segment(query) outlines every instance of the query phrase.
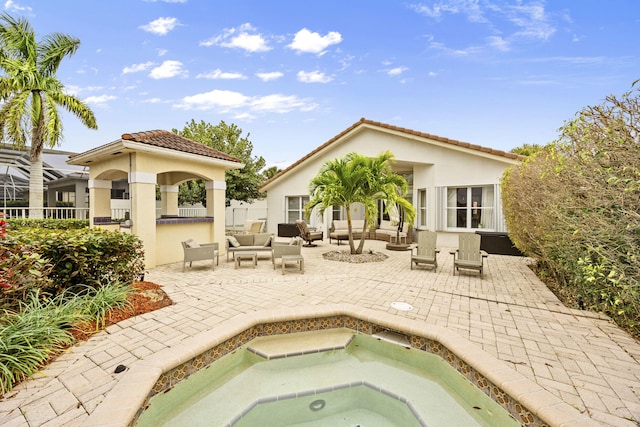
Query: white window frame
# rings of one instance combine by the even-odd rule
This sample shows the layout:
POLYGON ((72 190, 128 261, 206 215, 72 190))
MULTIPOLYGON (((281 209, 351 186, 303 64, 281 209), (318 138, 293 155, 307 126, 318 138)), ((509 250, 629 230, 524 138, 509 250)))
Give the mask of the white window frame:
POLYGON ((424 228, 428 228, 428 192, 426 188, 422 188, 417 190, 417 210, 418 214, 417 227, 424 228))
POLYGON ((495 202, 496 198, 495 190, 493 185, 476 185, 472 186, 465 186, 447 187, 445 195, 445 223, 448 230, 459 230, 494 229, 495 225, 496 206, 495 202), (466 190, 465 199, 465 206, 460 208, 457 204, 452 207, 449 192, 451 190, 456 190, 456 195, 455 202, 459 204, 458 190, 466 190), (463 213, 465 226, 463 227, 458 226, 458 223, 451 225, 449 221, 450 218, 456 218, 459 213, 463 213), (473 204, 474 198, 474 189, 482 189, 481 201, 477 206, 473 204))
POLYGON ((309 195, 300 195, 296 196, 285 196, 285 217, 287 223, 294 223, 298 219, 304 219, 305 206, 309 201, 309 195), (294 208, 290 208, 290 201, 292 201, 297 198, 298 206, 294 208), (292 213, 296 214, 294 219, 292 213))

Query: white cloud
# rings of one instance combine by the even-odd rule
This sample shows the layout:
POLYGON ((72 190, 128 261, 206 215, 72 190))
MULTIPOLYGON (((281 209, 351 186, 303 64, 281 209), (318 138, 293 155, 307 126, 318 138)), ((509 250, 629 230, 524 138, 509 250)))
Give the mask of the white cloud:
POLYGON ((70 95, 78 97, 81 93, 94 92, 104 90, 104 86, 90 86, 82 87, 74 85, 65 85, 64 90, 64 92, 70 95))
POLYGON ((279 78, 283 77, 284 73, 280 72, 277 71, 275 72, 256 73, 255 75, 263 81, 266 81, 264 82, 275 80, 279 78))
POLYGON ((171 17, 161 17, 145 25, 139 26, 143 30, 152 33, 156 35, 166 35, 169 31, 173 30, 178 23, 177 18, 171 17))
POLYGON ((215 79, 228 79, 230 80, 235 79, 239 79, 243 80, 248 78, 240 73, 224 72, 219 69, 217 69, 211 72, 197 75, 196 78, 215 79))
POLYGON ((149 77, 156 79, 170 78, 178 76, 185 77, 187 76, 188 72, 183 68, 183 64, 179 61, 171 60, 166 60, 159 66, 151 70, 149 77))
MULTIPOLYGON (((445 48, 443 44, 431 40, 431 47, 447 51, 454 54, 481 54, 488 48, 504 52, 511 50, 511 46, 519 42, 526 42, 530 40, 548 40, 557 31, 547 12, 543 1, 535 0, 520 0, 516 2, 505 2, 501 4, 494 2, 483 2, 476 0, 440 0, 429 4, 413 4, 408 6, 418 13, 433 19, 441 20, 445 18, 445 14, 461 14, 466 16, 469 22, 476 24, 484 24, 486 28, 492 35, 486 38, 487 43, 483 45, 464 48, 445 48)), ((570 17, 563 15, 561 19, 570 21, 570 17)))
POLYGON ((323 73, 318 71, 304 72, 306 71, 299 71, 297 74, 298 81, 305 83, 327 83, 333 80, 333 77, 327 76, 323 73))
POLYGON ((7 0, 4 5, 4 9, 8 11, 13 12, 23 13, 25 12, 30 13, 32 12, 32 8, 28 6, 22 6, 11 0, 7 0))
POLYGON ((293 95, 289 96, 278 94, 274 94, 256 98, 250 103, 252 111, 265 112, 286 113, 293 110, 310 111, 316 108, 316 104, 309 104, 305 101, 293 95))
POLYGON ((122 71, 122 74, 126 74, 139 72, 144 71, 151 67, 154 64, 151 62, 145 62, 147 63, 133 64, 134 65, 124 67, 122 71))
POLYGON ((93 105, 97 107, 105 107, 108 102, 117 99, 117 97, 116 96, 108 95, 100 95, 98 96, 90 96, 84 99, 83 102, 87 104, 93 105))
POLYGON ((506 9, 507 17, 511 22, 521 29, 514 34, 521 37, 547 40, 557 31, 548 23, 548 19, 543 4, 536 4, 525 5, 521 4, 506 9))
POLYGON ((406 67, 401 66, 399 67, 395 67, 387 70, 387 74, 391 76, 395 76, 399 75, 408 70, 408 68, 406 67))
POLYGON ((489 45, 497 49, 498 50, 503 51, 505 52, 510 50, 510 45, 509 41, 508 41, 503 38, 499 36, 491 36, 487 38, 488 42, 489 45))
POLYGON ((255 113, 286 113, 295 110, 306 112, 317 108, 317 104, 294 96, 288 96, 279 94, 275 94, 258 97, 250 97, 238 92, 223 90, 215 90, 208 92, 184 97, 180 103, 173 106, 185 110, 197 109, 195 110, 215 110, 223 112, 227 112, 238 110, 235 117, 244 119, 253 118, 255 113))
POLYGON ((306 28, 304 28, 296 33, 292 42, 288 47, 300 53, 313 53, 322 55, 326 52, 326 48, 332 45, 340 43, 342 40, 341 34, 337 32, 330 32, 323 36, 316 32, 312 32, 306 28))
POLYGON ((158 55, 160 57, 164 56, 164 55, 169 52, 168 51, 167 49, 157 49, 158 55))
POLYGON ((150 98, 142 101, 143 103, 147 103, 154 104, 163 102, 161 98, 153 97, 155 98, 150 98))
POLYGON ((217 108, 229 109, 232 108, 238 108, 246 105, 249 99, 249 97, 237 92, 225 90, 214 90, 209 92, 184 97, 181 103, 176 105, 176 107, 187 110, 193 109, 206 110, 217 108))
POLYGON ((225 29, 223 33, 205 41, 200 42, 200 46, 210 47, 208 46, 218 45, 222 47, 235 48, 242 49, 248 52, 263 52, 271 50, 264 36, 256 33, 256 29, 250 23, 246 23, 235 28, 225 29))

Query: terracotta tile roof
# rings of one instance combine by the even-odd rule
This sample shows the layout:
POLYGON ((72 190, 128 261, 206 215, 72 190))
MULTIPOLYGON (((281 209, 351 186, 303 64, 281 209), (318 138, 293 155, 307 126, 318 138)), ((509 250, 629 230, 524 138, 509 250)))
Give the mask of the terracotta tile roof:
POLYGON ((329 140, 306 155, 279 173, 263 183, 261 188, 283 175, 317 153, 321 151, 358 127, 364 125, 368 125, 391 130, 425 138, 453 145, 483 152, 515 160, 524 160, 526 157, 519 155, 468 143, 413 130, 370 120, 362 117, 360 120, 329 140))
POLYGON ((153 130, 149 131, 122 134, 122 139, 168 149, 219 159, 228 161, 241 163, 241 160, 203 144, 191 140, 171 132, 163 130, 153 130))

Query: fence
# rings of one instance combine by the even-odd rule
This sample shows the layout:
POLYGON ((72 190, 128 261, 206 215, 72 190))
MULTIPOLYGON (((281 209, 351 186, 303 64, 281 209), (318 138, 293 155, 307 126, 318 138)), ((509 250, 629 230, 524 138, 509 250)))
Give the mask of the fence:
MULTIPOLYGON (((42 210, 44 218, 57 219, 88 219, 89 213, 89 208, 61 207, 44 207, 42 210)), ((4 212, 8 217, 15 218, 29 218, 30 208, 26 207, 7 207, 5 208, 0 208, 0 211, 4 212)))

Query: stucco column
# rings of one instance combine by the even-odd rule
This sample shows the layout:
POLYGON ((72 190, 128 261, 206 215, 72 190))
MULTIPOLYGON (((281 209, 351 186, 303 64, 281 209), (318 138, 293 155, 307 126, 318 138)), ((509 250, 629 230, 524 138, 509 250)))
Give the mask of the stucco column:
POLYGON ((211 241, 218 242, 221 255, 225 250, 225 223, 226 183, 224 180, 220 181, 205 181, 206 197, 206 202, 207 216, 214 217, 213 234, 211 237, 211 241))
POLYGON ((160 185, 161 199, 161 215, 179 215, 178 204, 178 196, 179 186, 175 185, 160 185))
POLYGON ((98 226, 111 220, 111 212, 110 199, 112 183, 110 180, 89 179, 88 184, 90 201, 89 212, 90 226, 98 226))
POLYGON ((156 221, 155 200, 156 174, 147 172, 130 172, 129 177, 131 209, 132 233, 139 237, 142 241, 145 255, 145 267, 150 268, 156 266, 156 221))

